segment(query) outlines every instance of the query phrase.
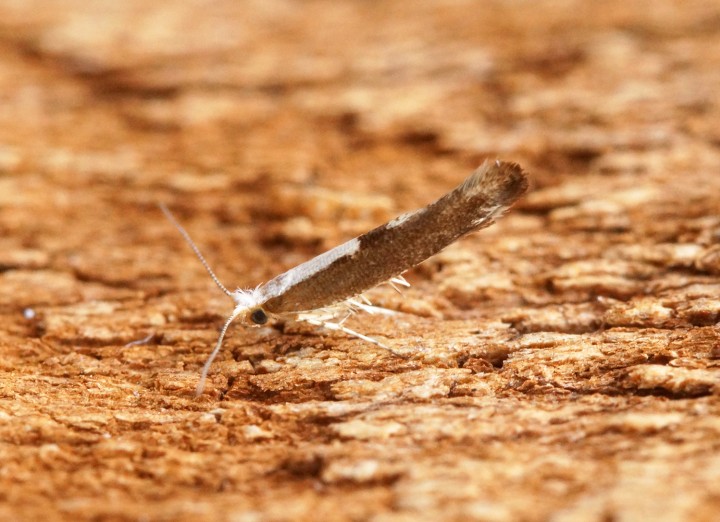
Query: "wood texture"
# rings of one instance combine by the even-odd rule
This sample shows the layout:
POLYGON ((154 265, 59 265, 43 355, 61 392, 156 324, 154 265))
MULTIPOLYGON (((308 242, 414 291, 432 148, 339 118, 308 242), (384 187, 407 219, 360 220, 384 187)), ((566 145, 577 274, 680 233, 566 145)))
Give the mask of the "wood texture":
POLYGON ((235 2, 27 0, 0 5, 0 520, 345 520, 709 521, 720 519, 720 95, 720 6, 712 0, 635 2, 303 1, 235 2), (227 286, 252 287, 311 257, 440 195, 486 158, 516 161, 533 176, 530 195, 494 226, 464 239, 406 275, 412 286, 401 296, 384 286, 370 296, 376 304, 403 312, 397 317, 356 316, 347 325, 412 356, 406 361, 356 339, 303 326, 232 328, 200 400, 193 397, 198 374, 230 306, 156 207, 159 200, 172 207, 227 286))

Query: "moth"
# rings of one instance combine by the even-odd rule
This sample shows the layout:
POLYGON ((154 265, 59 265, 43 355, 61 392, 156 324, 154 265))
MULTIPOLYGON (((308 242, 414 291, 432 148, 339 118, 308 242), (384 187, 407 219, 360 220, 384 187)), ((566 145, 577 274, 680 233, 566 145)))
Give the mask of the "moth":
POLYGON ((364 292, 382 283, 408 285, 401 274, 437 253, 464 235, 489 226, 512 206, 528 189, 527 175, 517 163, 487 160, 461 184, 443 197, 423 208, 402 214, 389 222, 313 258, 252 289, 240 289, 230 292, 219 280, 187 232, 164 205, 160 205, 163 212, 178 230, 203 265, 216 285, 234 301, 234 308, 221 329, 216 345, 204 365, 196 392, 201 395, 211 365, 219 351, 228 328, 235 318, 248 325, 263 325, 272 319, 291 319, 343 332, 392 351, 380 342, 344 326, 343 321, 334 321, 339 311, 360 309, 371 313, 388 311, 370 305, 362 296, 364 292))

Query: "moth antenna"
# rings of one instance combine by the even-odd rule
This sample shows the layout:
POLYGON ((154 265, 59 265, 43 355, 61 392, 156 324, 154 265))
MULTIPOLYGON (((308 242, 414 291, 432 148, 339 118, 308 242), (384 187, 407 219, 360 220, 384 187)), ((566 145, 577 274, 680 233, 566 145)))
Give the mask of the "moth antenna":
POLYGON ((207 359, 203 367, 198 385, 197 385, 195 397, 199 397, 203 393, 206 380, 208 374, 211 366, 215 358, 220 351, 225 334, 232 322, 243 310, 238 311, 234 311, 232 315, 226 321, 221 331, 217 342, 214 349, 207 359))
POLYGON ((167 207, 162 203, 158 203, 159 207, 166 217, 175 227, 180 233, 198 258, 216 285, 227 295, 232 298, 232 294, 219 280, 210 267, 208 263, 196 245, 191 238, 189 234, 179 223, 167 207))

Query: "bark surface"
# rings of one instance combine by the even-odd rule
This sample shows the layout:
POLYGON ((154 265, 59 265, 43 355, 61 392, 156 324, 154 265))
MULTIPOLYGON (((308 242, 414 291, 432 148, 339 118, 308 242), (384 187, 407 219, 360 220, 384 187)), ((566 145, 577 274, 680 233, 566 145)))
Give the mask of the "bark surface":
POLYGON ((715 0, 665 1, 335 1, 331 0, 238 2, 28 0, 0 5, 0 520, 154 520, 160 521, 345 520, 709 521, 720 519, 720 8, 715 0), (156 206, 161 200, 174 210, 227 286, 252 287, 407 210, 426 204, 456 185, 486 158, 518 162, 533 177, 531 193, 493 227, 465 238, 405 275, 413 286, 399 295, 387 285, 368 294, 375 304, 400 311, 397 316, 354 315, 346 325, 409 355, 406 360, 344 334, 293 324, 231 329, 201 398, 193 398, 199 371, 232 307, 156 206))

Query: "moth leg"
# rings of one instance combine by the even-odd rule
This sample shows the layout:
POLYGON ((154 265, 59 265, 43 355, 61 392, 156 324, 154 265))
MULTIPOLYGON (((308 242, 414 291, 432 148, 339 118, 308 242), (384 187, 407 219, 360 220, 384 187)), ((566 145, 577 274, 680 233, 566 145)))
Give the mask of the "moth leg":
POLYGON ((395 315, 398 313, 393 310, 368 304, 363 303, 358 301, 354 299, 348 299, 344 302, 352 309, 356 309, 360 310, 369 314, 373 314, 378 313, 385 315, 395 315))
POLYGON ((405 279, 403 275, 399 275, 390 279, 390 282, 391 281, 402 286, 409 287, 411 286, 409 282, 405 279))
POLYGON ((401 275, 398 275, 388 280, 387 282, 394 290, 400 294, 402 294, 402 290, 396 285, 399 285, 405 287, 411 287, 410 283, 401 275))
POLYGON ((326 328, 329 330, 340 331, 349 335, 360 339, 375 345, 383 349, 400 358, 407 359, 408 357, 395 351, 377 340, 346 327, 340 323, 337 323, 310 318, 302 318, 301 320, 310 324, 326 328))
POLYGON ((338 322, 339 325, 343 325, 347 320, 350 317, 356 313, 352 310, 345 315, 345 317, 338 322))
POLYGON ((402 294, 402 292, 395 283, 394 281, 390 280, 387 283, 389 286, 399 294, 402 294))

